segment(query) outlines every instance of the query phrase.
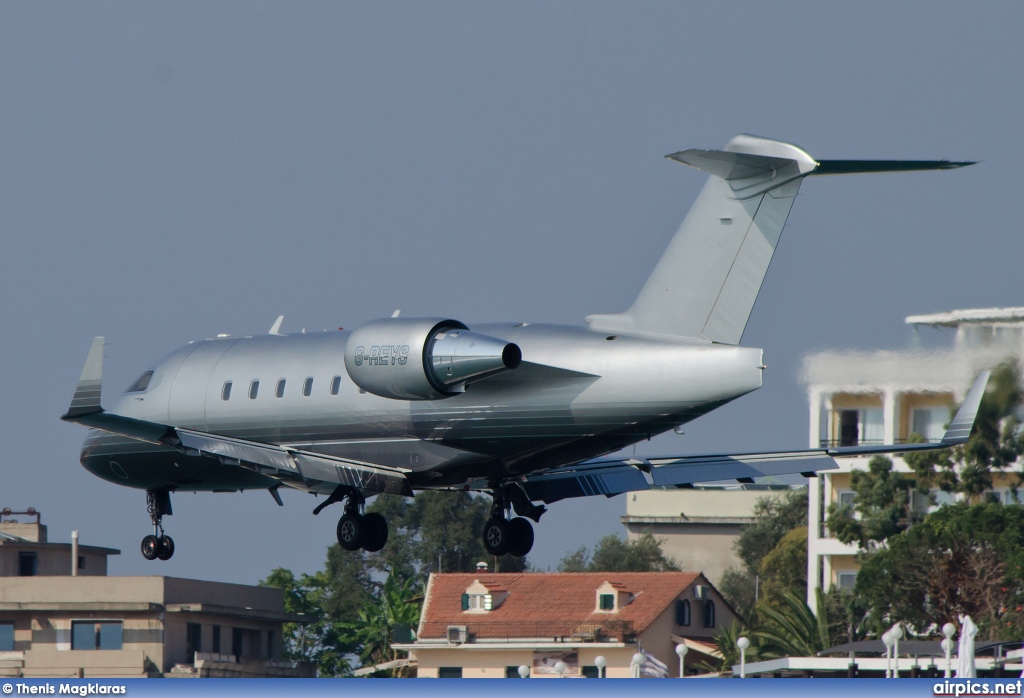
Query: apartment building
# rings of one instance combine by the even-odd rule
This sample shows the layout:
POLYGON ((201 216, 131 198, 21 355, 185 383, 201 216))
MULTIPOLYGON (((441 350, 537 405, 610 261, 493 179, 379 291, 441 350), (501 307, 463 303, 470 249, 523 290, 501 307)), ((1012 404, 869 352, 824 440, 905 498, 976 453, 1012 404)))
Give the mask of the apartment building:
MULTIPOLYGON (((959 310, 905 318, 914 329, 916 340, 910 348, 897 351, 822 351, 805 356, 801 377, 808 390, 810 411, 810 447, 904 442, 915 432, 930 440, 939 441, 957 404, 962 401, 978 372, 995 367, 1007 358, 1024 356, 1024 307, 959 310), (953 329, 952 342, 941 334, 953 329), (937 346, 925 339, 947 340, 937 346)), ((815 589, 852 588, 858 571, 857 546, 844 544, 831 535, 825 523, 829 505, 852 503, 851 473, 854 469, 867 470, 868 457, 837 458, 838 470, 825 471, 809 481, 808 581, 807 602, 815 610, 815 589)), ((912 505, 924 511, 947 502, 949 497, 940 493, 933 504, 925 494, 914 493, 912 505)), ((997 476, 992 496, 1008 503, 1010 479, 1013 475, 997 476)), ((898 453, 893 456, 894 469, 903 473, 912 472, 898 453)))

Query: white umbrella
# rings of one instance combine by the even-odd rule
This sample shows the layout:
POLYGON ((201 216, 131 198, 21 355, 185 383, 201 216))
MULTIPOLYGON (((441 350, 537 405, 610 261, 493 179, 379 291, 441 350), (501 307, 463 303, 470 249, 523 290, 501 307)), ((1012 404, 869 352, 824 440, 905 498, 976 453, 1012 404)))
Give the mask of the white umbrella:
POLYGON ((960 616, 961 627, 958 650, 956 678, 977 678, 975 663, 975 637, 978 633, 978 628, 969 616, 960 616))

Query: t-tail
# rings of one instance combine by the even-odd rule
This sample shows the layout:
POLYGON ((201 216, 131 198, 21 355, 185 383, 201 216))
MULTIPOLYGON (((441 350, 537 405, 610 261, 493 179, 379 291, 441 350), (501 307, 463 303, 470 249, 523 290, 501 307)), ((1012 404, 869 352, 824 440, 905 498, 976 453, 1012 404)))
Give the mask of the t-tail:
POLYGON ((691 339, 734 345, 739 343, 804 176, 960 168, 974 162, 926 161, 828 160, 817 161, 793 144, 739 134, 720 151, 692 149, 672 154, 669 158, 708 173, 710 177, 630 309, 623 313, 590 315, 586 319, 592 329, 604 332, 691 339))

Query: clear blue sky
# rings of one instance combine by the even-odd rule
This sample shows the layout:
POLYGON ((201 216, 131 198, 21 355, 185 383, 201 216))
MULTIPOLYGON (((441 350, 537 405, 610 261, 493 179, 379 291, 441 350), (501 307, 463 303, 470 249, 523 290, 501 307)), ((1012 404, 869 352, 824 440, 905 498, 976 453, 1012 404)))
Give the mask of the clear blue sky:
MULTIPOLYGON (((254 582, 276 566, 317 570, 334 535, 335 512, 312 517, 313 497, 288 492, 281 510, 266 493, 174 495, 175 515, 166 522, 179 547, 171 563, 145 563, 136 549, 148 526, 143 494, 94 479, 76 461, 85 429, 60 423, 93 335, 107 336, 107 402, 156 358, 193 338, 265 332, 278 314, 286 314, 285 331, 351 326, 401 308, 403 315, 446 315, 471 324, 491 320, 580 323, 585 314, 627 308, 703 183, 703 175, 661 157, 686 147, 715 148, 740 131, 792 141, 819 158, 938 158, 983 160, 982 165, 952 172, 815 179, 804 184, 743 341, 764 348, 768 368, 763 389, 637 452, 676 453, 805 446, 808 405, 796 375, 801 354, 813 349, 900 346, 907 340, 904 315, 963 307, 1022 304, 1019 219, 1024 5, 960 3, 899 3, 198 3, 0 3, 0 305, 4 327, 0 366, 1 506, 40 508, 54 541, 80 528, 83 542, 122 548, 111 571, 254 582)), ((534 564, 554 567, 562 553, 621 530, 622 498, 558 503, 539 528, 534 564)))

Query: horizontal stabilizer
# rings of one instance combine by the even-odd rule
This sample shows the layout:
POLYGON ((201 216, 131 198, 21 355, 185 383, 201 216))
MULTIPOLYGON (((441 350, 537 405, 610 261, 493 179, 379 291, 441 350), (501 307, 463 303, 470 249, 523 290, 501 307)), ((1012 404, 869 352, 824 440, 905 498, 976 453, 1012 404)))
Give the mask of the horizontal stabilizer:
POLYGON ((876 173, 956 169, 962 167, 977 164, 973 161, 958 161, 938 160, 934 161, 894 160, 820 160, 811 175, 828 175, 876 173))

